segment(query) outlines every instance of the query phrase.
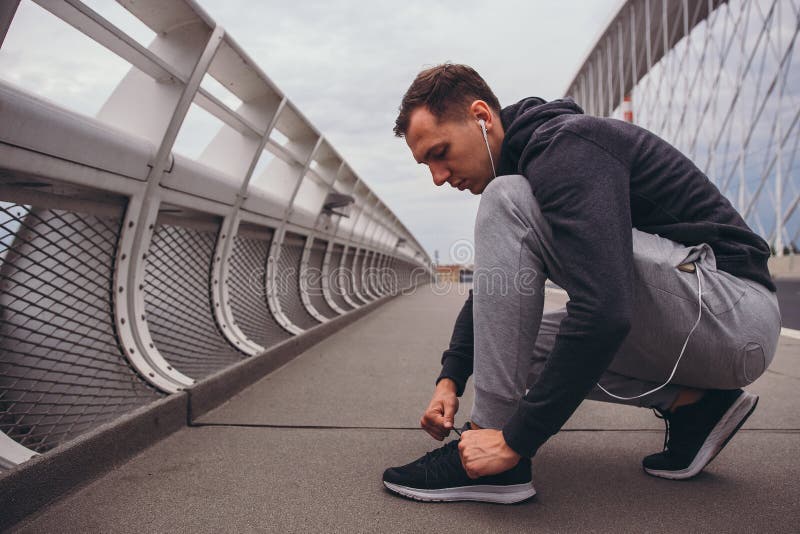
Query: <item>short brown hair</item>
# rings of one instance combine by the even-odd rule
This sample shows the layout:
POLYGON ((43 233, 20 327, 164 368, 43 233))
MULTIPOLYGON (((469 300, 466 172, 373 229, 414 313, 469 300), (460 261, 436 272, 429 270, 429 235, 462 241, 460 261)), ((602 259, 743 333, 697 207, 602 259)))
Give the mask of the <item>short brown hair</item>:
POLYGON ((446 63, 423 70, 418 74, 403 97, 393 131, 397 137, 404 137, 408 128, 411 113, 420 106, 426 106, 437 119, 459 119, 466 113, 460 105, 467 105, 476 100, 483 100, 498 114, 501 109, 498 99, 483 78, 473 69, 466 65, 446 63))

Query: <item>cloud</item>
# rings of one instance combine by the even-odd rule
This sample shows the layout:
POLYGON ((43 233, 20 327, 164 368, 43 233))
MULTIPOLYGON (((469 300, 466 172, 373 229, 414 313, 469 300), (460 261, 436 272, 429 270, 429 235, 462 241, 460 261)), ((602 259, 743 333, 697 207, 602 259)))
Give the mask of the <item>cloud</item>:
POLYGON ((497 2, 489 10, 483 2, 404 2, 401 8, 394 2, 356 2, 340 0, 305 3, 288 9, 285 2, 248 3, 244 0, 201 0, 202 6, 223 25, 324 134, 355 169, 415 235, 431 256, 438 248, 442 261, 451 261, 447 253, 451 243, 472 235, 478 198, 448 188, 436 188, 424 168, 414 162, 404 142, 391 136, 399 102, 414 76, 422 68, 448 60, 472 65, 485 77, 503 102, 509 103, 534 93, 549 99, 559 97, 600 31, 597 20, 606 21, 621 3, 617 0, 587 3, 565 2, 497 2))

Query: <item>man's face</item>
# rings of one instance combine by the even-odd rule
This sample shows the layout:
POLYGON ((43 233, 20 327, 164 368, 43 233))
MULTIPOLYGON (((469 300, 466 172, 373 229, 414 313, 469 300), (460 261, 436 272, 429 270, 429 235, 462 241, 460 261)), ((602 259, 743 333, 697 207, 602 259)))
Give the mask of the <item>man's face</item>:
POLYGON ((449 183, 452 187, 462 190, 469 189, 473 194, 480 195, 493 177, 493 173, 486 145, 478 122, 469 116, 462 119, 445 119, 439 120, 424 106, 418 108, 411 113, 405 139, 415 159, 419 163, 428 165, 435 185, 439 186, 449 183))

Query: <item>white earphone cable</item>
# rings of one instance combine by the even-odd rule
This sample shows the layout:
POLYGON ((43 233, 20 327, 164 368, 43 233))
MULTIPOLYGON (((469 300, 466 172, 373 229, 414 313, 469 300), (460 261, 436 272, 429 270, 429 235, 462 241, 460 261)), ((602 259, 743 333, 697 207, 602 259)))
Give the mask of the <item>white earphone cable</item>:
POLYGON ((702 284, 701 280, 702 276, 700 268, 695 263, 695 271, 697 275, 698 283, 698 317, 688 334, 682 348, 678 358, 667 381, 661 385, 637 396, 627 397, 618 396, 610 392, 598 382, 597 386, 608 395, 616 399, 623 400, 634 400, 656 392, 667 386, 674 376, 677 370, 679 364, 683 356, 691 336, 699 324, 702 316, 702 284))
POLYGON ((485 120, 479 120, 479 124, 481 128, 484 140, 486 144, 487 150, 488 151, 494 177, 495 178, 497 177, 494 162, 493 164, 493 159, 488 139, 487 133, 485 125, 485 120))

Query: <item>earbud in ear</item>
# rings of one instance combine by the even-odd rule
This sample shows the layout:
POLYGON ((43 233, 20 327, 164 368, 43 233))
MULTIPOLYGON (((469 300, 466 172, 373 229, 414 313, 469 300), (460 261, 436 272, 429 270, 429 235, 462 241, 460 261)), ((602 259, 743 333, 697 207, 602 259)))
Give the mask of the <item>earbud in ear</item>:
POLYGON ((479 126, 481 127, 483 137, 486 144, 487 149, 489 157, 490 163, 491 164, 494 177, 496 178, 496 169, 495 169, 492 155, 487 133, 485 119, 478 119, 479 126))
POLYGON ((481 128, 484 139, 487 140, 487 144, 488 144, 487 135, 486 125, 484 119, 479 119, 478 121, 480 128, 481 128))

